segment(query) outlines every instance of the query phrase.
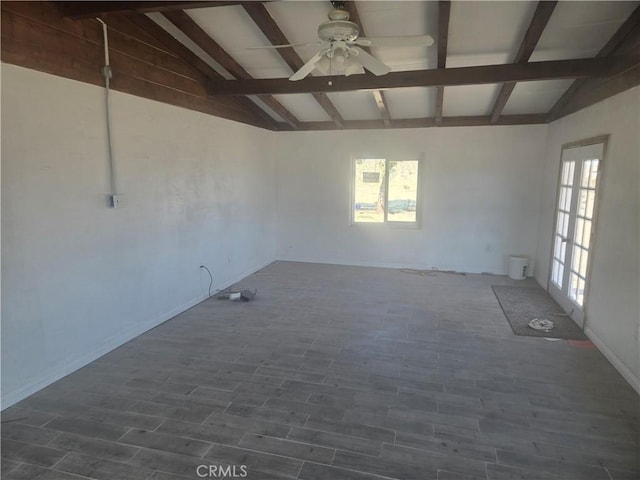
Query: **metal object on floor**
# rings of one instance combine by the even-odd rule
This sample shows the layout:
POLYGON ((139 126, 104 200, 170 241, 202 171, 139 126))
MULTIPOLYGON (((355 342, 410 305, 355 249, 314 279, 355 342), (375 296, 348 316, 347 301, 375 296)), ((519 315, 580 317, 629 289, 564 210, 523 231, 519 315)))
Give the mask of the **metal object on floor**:
POLYGON ((535 330, 545 332, 550 332, 554 327, 554 322, 551 321, 545 318, 533 318, 528 324, 529 327, 535 330))
POLYGON ((220 300, 228 300, 248 302, 254 299, 257 293, 257 288, 252 291, 248 289, 236 290, 230 289, 225 290, 216 295, 216 298, 220 300))

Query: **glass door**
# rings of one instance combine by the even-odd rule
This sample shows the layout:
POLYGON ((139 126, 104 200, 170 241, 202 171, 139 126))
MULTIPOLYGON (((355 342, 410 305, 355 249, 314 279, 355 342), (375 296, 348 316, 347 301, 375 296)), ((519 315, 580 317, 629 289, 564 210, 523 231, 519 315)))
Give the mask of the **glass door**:
POLYGON ((582 326, 584 322, 584 311, 585 297, 588 285, 589 261, 593 242, 594 222, 597 188, 604 149, 604 143, 563 148, 556 209, 556 219, 553 240, 549 287, 550 294, 577 323, 582 326))

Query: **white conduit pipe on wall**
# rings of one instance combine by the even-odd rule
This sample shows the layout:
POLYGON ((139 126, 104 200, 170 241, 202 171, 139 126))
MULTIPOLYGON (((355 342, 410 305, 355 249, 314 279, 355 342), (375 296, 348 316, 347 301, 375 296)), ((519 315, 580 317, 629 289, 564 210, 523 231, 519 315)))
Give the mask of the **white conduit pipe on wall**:
POLYGON ((97 21, 101 23, 103 29, 105 65, 101 68, 101 73, 105 80, 105 95, 106 117, 106 128, 108 148, 108 154, 110 177, 111 199, 112 207, 115 207, 115 196, 117 195, 115 167, 113 155, 111 132, 110 92, 110 80, 112 77, 112 71, 110 65, 109 58, 108 35, 106 23, 101 19, 97 17, 97 21))

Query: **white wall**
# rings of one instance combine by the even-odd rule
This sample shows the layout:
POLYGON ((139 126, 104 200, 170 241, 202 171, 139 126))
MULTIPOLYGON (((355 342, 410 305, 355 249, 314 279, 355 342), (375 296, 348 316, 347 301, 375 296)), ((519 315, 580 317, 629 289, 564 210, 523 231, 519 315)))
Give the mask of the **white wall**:
POLYGON ((640 159, 640 88, 636 87, 550 124, 547 144, 536 269, 536 279, 543 285, 547 284, 554 212, 561 148, 563 144, 605 134, 610 134, 601 187, 600 208, 591 268, 591 282, 585 310, 587 317, 587 333, 598 347, 639 392, 640 354, 638 338, 640 327, 640 258, 639 223, 640 199, 639 191, 640 159))
POLYGON ((638 88, 547 126, 478 127, 368 131, 310 132, 270 132, 117 92, 113 93, 114 145, 120 191, 127 205, 117 210, 106 208, 108 181, 102 88, 8 65, 2 67, 2 408, 18 400, 205 298, 209 279, 198 265, 205 264, 215 273, 214 289, 226 286, 276 259, 336 263, 503 273, 508 253, 525 253, 533 258, 539 283, 546 284, 558 163, 561 144, 604 133, 611 133, 588 310, 589 335, 631 381, 638 376, 638 266, 638 88), (414 159, 424 154, 420 229, 350 224, 351 157, 382 156, 392 159, 414 159))
POLYGON ((535 256, 539 205, 547 126, 480 127, 392 130, 371 130, 327 132, 277 132, 278 206, 278 258, 288 260, 380 266, 451 269, 459 271, 505 273, 506 255, 513 252, 535 256), (422 152, 425 156, 422 168, 422 223, 419 230, 367 224, 350 225, 351 157, 383 157, 394 159, 417 159, 422 152))
POLYGON ((271 143, 270 132, 222 119, 116 92, 113 96, 114 147, 120 192, 125 196, 126 207, 117 210, 106 208, 106 196, 109 190, 104 119, 104 93, 101 88, 5 64, 2 68, 2 337, 2 408, 7 406, 205 298, 210 278, 198 267, 205 263, 214 274, 214 288, 228 285, 275 259, 275 165, 268 147, 271 143))

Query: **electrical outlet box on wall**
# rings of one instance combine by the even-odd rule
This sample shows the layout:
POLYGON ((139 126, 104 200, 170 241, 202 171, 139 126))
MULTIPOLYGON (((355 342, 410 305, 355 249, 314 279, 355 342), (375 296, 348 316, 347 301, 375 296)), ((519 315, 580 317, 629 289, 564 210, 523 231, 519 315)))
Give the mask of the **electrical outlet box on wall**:
POLYGON ((122 208, 124 205, 124 196, 120 194, 115 194, 110 196, 110 207, 113 208, 122 208))

